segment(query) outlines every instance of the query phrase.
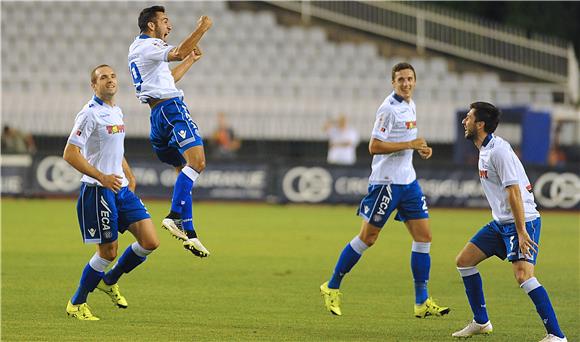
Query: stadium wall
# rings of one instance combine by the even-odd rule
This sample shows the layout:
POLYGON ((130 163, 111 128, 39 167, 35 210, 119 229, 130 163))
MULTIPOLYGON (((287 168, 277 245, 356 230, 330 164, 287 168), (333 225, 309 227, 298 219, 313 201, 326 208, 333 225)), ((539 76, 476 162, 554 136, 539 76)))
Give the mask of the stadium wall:
MULTIPOLYGON (((275 203, 307 203, 356 204, 367 193, 369 166, 334 166, 318 163, 296 163, 269 160, 261 162, 211 162, 197 183, 194 192, 194 200, 265 201, 275 203)), ((57 155, 37 155, 33 157, 24 155, 6 156, 2 156, 2 196, 76 196, 80 183, 80 174, 57 155)), ((486 208, 487 204, 482 191, 475 166, 432 165, 418 164, 417 175, 430 207, 442 207, 486 208)), ((556 171, 540 167, 528 167, 527 171, 539 207, 545 209, 580 210, 580 178, 575 170, 565 169, 556 171)), ((146 198, 168 198, 172 192, 176 175, 173 169, 150 158, 141 157, 131 160, 132 168, 137 180, 139 195, 146 198)))

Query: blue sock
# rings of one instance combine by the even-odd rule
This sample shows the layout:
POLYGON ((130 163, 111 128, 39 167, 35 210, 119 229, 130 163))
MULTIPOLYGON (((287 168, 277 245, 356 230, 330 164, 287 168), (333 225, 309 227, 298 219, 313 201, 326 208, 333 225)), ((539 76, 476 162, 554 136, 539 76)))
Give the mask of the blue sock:
POLYGON ((182 220, 182 226, 188 235, 188 238, 191 234, 191 236, 196 235, 193 222, 193 215, 192 200, 191 191, 190 194, 186 199, 184 204, 182 208, 181 218, 182 220))
MULTIPOLYGON (((129 245, 126 249, 122 255, 117 262, 109 272, 107 272, 103 278, 105 284, 110 285, 117 283, 122 274, 128 273, 146 260, 146 256, 141 256, 135 253, 133 245, 129 245)), ((148 251, 149 253, 152 251, 148 251)))
POLYGON ((557 318, 547 292, 543 286, 542 287, 535 277, 532 277, 520 285, 527 293, 534 303, 537 311, 546 329, 548 334, 552 334, 561 338, 565 337, 559 326, 557 318))
POLYGON ((77 290, 71 299, 71 303, 75 305, 85 303, 87 299, 88 294, 94 290, 103 277, 104 273, 104 269, 110 264, 110 261, 99 257, 98 253, 96 253, 87 264, 83 270, 81 277, 79 286, 77 290))
POLYGON ((460 273, 466 290, 466 294, 473 313, 475 322, 482 324, 487 323, 489 320, 486 308, 482 284, 482 279, 476 267, 457 267, 460 273))
POLYGON ((187 201, 187 197, 191 198, 191 192, 194 182, 182 171, 178 175, 174 186, 173 197, 172 195, 171 211, 182 214, 183 207, 187 201))
POLYGON ((350 243, 349 242, 343 250, 335 267, 334 272, 328 284, 328 287, 334 289, 338 289, 344 276, 346 275, 358 261, 362 255, 363 252, 368 248, 357 235, 350 243))
POLYGON ((418 242, 413 241, 411 259, 411 268, 414 280, 415 294, 415 304, 423 304, 428 298, 427 283, 429 279, 430 267, 430 243, 418 242))

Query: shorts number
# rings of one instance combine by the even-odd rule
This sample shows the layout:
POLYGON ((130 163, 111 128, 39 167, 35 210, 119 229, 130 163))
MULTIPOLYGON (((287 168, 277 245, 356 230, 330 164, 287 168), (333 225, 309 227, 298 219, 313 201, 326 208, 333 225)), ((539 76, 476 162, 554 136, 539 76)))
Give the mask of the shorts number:
POLYGON ((514 246, 513 241, 515 237, 516 236, 511 236, 509 242, 510 240, 510 251, 513 251, 514 250, 514 246))
POLYGON ((141 92, 141 86, 143 82, 138 68, 135 62, 132 62, 130 66, 130 70, 132 77, 134 86, 137 92, 141 92))
POLYGON ((426 197, 424 196, 422 196, 421 199, 422 203, 423 201, 422 210, 427 211, 428 211, 428 209, 426 201, 426 197))

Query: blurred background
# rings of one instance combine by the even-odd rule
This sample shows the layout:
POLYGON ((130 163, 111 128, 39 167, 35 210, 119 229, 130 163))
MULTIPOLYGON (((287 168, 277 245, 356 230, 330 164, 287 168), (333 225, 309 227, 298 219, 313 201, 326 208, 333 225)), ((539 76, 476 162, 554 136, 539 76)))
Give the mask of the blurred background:
POLYGON ((136 99, 127 65, 127 49, 139 32, 136 20, 141 9, 156 4, 164 5, 174 27, 167 41, 175 46, 193 30, 200 15, 209 15, 215 23, 200 43, 204 56, 177 85, 186 93, 184 98, 205 140, 208 166, 195 191, 196 200, 225 200, 356 204, 366 192, 371 159, 367 147, 377 108, 391 91, 391 66, 403 60, 412 64, 417 72, 416 105, 419 134, 435 149, 431 161, 415 160, 418 176, 431 206, 486 207, 476 171, 477 150, 463 138, 460 119, 473 101, 489 101, 503 108, 504 119, 496 133, 510 141, 526 166, 541 208, 580 209, 580 132, 579 33, 580 2, 562 2, 306 2, 181 2, 173 1, 145 2, 27 2, 1 1, 2 75, 2 196, 71 196, 77 192, 79 176, 60 157, 76 114, 92 96, 88 74, 97 65, 107 63, 117 70, 120 88, 116 100, 125 113, 127 158, 137 175, 140 196, 169 198, 175 175, 172 169, 158 162, 149 145, 149 108, 136 99), (333 158, 329 151, 338 146, 343 147, 333 158), (354 158, 340 158, 352 148, 354 158))

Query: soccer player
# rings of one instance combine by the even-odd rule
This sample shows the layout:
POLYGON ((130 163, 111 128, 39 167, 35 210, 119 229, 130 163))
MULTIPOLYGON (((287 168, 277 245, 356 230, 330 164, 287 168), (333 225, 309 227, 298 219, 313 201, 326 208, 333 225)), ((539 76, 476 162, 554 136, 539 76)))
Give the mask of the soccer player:
POLYGON ((129 47, 128 62, 137 96, 143 103, 148 103, 151 109, 150 121, 151 125, 150 138, 153 149, 160 160, 175 167, 178 174, 174 187, 170 212, 161 224, 175 237, 183 241, 183 247, 199 257, 206 257, 210 254, 198 238, 193 223, 192 197, 191 192, 196 181, 206 164, 203 142, 198 130, 198 126, 193 122, 187 107, 183 101, 183 91, 177 89, 175 85, 202 55, 197 45, 204 34, 212 25, 211 19, 206 16, 200 17, 196 29, 176 47, 166 44, 167 37, 172 30, 172 26, 162 6, 152 6, 142 10, 137 21, 141 33, 129 47), (169 62, 182 61, 178 66, 170 71, 169 62))
POLYGON ((423 159, 431 158, 432 150, 423 138, 417 138, 416 111, 412 96, 416 82, 416 74, 414 68, 409 63, 399 63, 394 66, 391 73, 394 91, 388 95, 376 113, 376 118, 369 145, 369 151, 373 155, 372 170, 369 180, 368 194, 363 198, 357 212, 363 219, 360 233, 349 242, 341 253, 331 278, 319 287, 326 306, 332 314, 341 315, 339 287, 343 278, 360 259, 364 251, 375 243, 382 228, 393 211, 397 209, 396 220, 404 222, 413 239, 411 250, 411 268, 414 279, 415 291, 414 315, 419 318, 445 315, 451 310, 447 307, 440 307, 429 297, 427 287, 430 269, 430 260, 431 232, 428 221, 428 210, 424 195, 416 179, 416 174, 412 164, 413 153, 415 149, 423 159))
POLYGON ((121 308, 128 308, 127 300, 121 294, 117 283, 122 274, 130 272, 143 262, 159 245, 157 234, 149 214, 142 202, 134 193, 136 183, 130 167, 124 157, 124 147, 125 129, 122 110, 116 105, 114 100, 117 89, 117 79, 114 71, 109 65, 99 65, 91 72, 91 85, 94 91, 94 96, 76 116, 75 122, 62 156, 70 165, 83 174, 81 187, 77 205, 77 212, 82 236, 84 243, 97 243, 97 251, 86 265, 81 275, 79 287, 68 303, 66 310, 67 314, 80 320, 99 320, 91 311, 87 303, 87 295, 96 288, 102 291, 110 297, 115 305, 121 308), (105 274, 105 270, 117 256, 118 244, 118 233, 124 233, 128 229, 135 237, 137 241, 128 246, 115 265, 105 274))
POLYGON ((482 286, 482 279, 476 267, 482 261, 494 255, 511 262, 515 278, 521 287, 530 297, 547 330, 547 336, 540 341, 567 341, 559 326, 552 304, 545 289, 534 276, 534 266, 537 260, 541 223, 532 192, 532 187, 521 163, 508 142, 493 134, 500 120, 501 113, 494 105, 483 102, 475 102, 470 105, 470 110, 462 121, 465 131, 465 138, 471 140, 479 150, 479 174, 483 189, 492 211, 493 220, 478 231, 466 245, 456 258, 456 264, 465 286, 467 296, 474 315, 474 320, 464 328, 451 335, 455 337, 468 337, 478 334, 488 334, 492 332, 492 325, 488 317, 482 286))

